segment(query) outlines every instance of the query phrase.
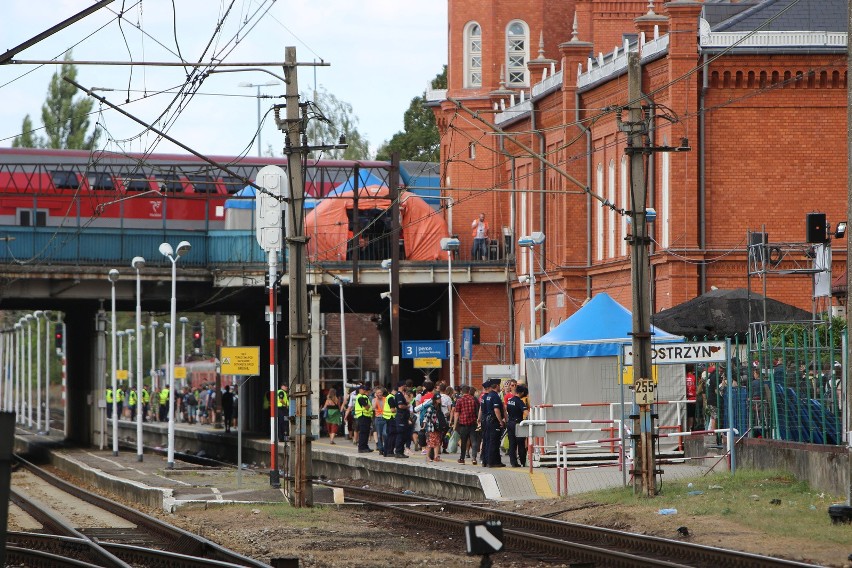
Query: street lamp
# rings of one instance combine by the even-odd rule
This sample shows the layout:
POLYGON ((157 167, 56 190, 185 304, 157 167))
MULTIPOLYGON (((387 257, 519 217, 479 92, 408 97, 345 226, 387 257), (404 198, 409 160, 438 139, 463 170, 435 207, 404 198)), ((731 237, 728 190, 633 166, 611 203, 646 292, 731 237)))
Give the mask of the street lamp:
POLYGON ((13 391, 14 412, 16 413, 18 423, 22 422, 21 413, 22 409, 21 400, 21 385, 22 353, 22 327, 23 329, 22 319, 14 324, 15 334, 15 345, 14 354, 15 364, 14 381, 15 387, 13 391))
POLYGON ((51 337, 50 326, 50 319, 51 311, 44 309, 43 314, 45 322, 45 330, 44 355, 45 359, 44 366, 44 407, 45 411, 44 424, 44 431, 45 435, 50 435, 50 390, 50 341, 51 337))
POLYGON ((440 242, 442 250, 447 251, 448 269, 448 299, 449 307, 448 318, 449 322, 448 337, 450 376, 450 387, 455 388, 454 331, 453 296, 452 273, 452 258, 454 253, 459 249, 460 243, 459 238, 442 238, 440 242))
POLYGON ((118 355, 118 365, 117 369, 122 370, 126 370, 124 363, 124 358, 123 339, 125 334, 123 330, 119 330, 115 333, 118 339, 118 347, 117 351, 118 355))
POLYGON ((534 341, 536 337, 535 330, 535 306, 536 308, 535 296, 534 247, 542 245, 545 240, 545 235, 541 232, 534 232, 527 236, 523 236, 518 239, 518 246, 524 248, 528 248, 528 265, 529 301, 530 329, 529 342, 534 341))
POLYGON ((168 364, 168 383, 169 387, 168 414, 168 436, 167 469, 174 469, 174 445, 175 427, 174 404, 174 357, 170 355, 174 353, 175 345, 176 299, 176 268, 178 259, 191 250, 191 244, 185 240, 178 244, 176 251, 169 243, 162 243, 159 248, 159 252, 170 260, 172 265, 172 280, 170 322, 170 344, 168 364))
POLYGON ((151 376, 152 394, 153 396, 153 391, 159 388, 158 376, 156 362, 156 346, 157 334, 156 330, 159 324, 157 321, 151 321, 150 326, 151 352, 151 368, 150 372, 151 376))
POLYGON ((41 355, 41 319, 44 315, 43 310, 38 310, 32 313, 37 325, 36 328, 36 384, 37 388, 36 393, 36 429, 38 433, 42 432, 41 427, 41 370, 42 366, 41 355))
POLYGON ((119 271, 116 269, 111 269, 108 273, 108 279, 111 284, 111 359, 112 380, 111 385, 113 395, 112 410, 112 449, 114 457, 118 455, 118 427, 117 404, 117 351, 116 334, 117 336, 116 321, 116 303, 115 284, 119 277, 119 271))
POLYGON ((143 329, 141 321, 141 278, 140 271, 145 265, 145 260, 142 256, 137 256, 132 259, 131 266, 136 272, 136 314, 135 323, 138 334, 136 344, 136 363, 137 373, 136 377, 137 397, 136 435, 137 441, 137 461, 143 461, 143 436, 142 423, 144 407, 142 396, 143 388, 142 374, 143 356, 142 351, 143 329))
POLYGON ((257 137, 258 157, 261 157, 262 153, 261 136, 261 98, 260 89, 261 87, 278 85, 280 83, 273 81, 257 84, 246 82, 242 82, 237 85, 241 87, 251 88, 254 87, 258 90, 256 96, 257 102, 257 137))
POLYGON ((27 329, 27 423, 29 428, 32 429, 33 423, 32 408, 33 404, 32 387, 32 329, 31 322, 34 318, 32 314, 26 314, 24 318, 27 329))
POLYGON ((381 268, 388 271, 389 283, 389 291, 385 293, 380 293, 380 298, 389 300, 389 317, 390 329, 393 329, 392 287, 392 259, 386 259, 381 261, 381 268))
POLYGON ((128 388, 130 389, 135 383, 135 377, 133 363, 133 353, 134 355, 133 345, 135 338, 133 329, 125 329, 124 334, 127 339, 127 372, 128 388))

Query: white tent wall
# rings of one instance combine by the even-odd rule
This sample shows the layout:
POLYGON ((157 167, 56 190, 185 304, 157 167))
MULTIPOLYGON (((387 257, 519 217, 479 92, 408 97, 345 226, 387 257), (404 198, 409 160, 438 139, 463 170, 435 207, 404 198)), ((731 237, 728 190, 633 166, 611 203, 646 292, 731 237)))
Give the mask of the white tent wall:
MULTIPOLYGON (((633 424, 627 417, 632 413, 633 391, 619 384, 622 371, 616 356, 606 357, 595 357, 526 359, 530 405, 551 404, 608 403, 603 406, 561 407, 544 409, 544 417, 548 420, 598 420, 621 419, 622 413, 620 403, 624 402, 624 417, 629 428, 633 424)), ((568 442, 618 437, 618 431, 566 432, 551 432, 555 430, 607 428, 610 424, 568 424, 547 424, 545 440, 546 450, 552 453, 557 442, 568 442)), ((656 395, 658 401, 686 400, 685 379, 685 367, 681 365, 657 365, 658 382, 656 395)), ((681 405, 679 419, 677 404, 656 405, 658 416, 657 427, 684 425, 685 406, 681 405)), ((672 450, 680 441, 673 437, 660 439, 660 450, 672 450)), ((604 444, 603 448, 579 446, 577 452, 610 452, 611 444, 604 444)), ((659 433, 669 433, 677 430, 665 428, 659 433)))

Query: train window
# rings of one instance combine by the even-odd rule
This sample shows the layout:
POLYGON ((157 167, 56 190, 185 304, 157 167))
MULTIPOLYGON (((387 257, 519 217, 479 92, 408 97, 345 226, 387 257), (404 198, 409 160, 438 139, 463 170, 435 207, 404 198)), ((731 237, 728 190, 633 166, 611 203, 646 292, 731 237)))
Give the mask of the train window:
POLYGON ((110 191, 114 189, 114 185, 112 177, 107 172, 88 172, 87 177, 90 189, 95 190, 106 190, 110 191))
POLYGON ((222 178, 222 180, 228 194, 232 194, 236 193, 245 187, 247 184, 243 181, 238 178, 231 176, 226 176, 222 178))
POLYGON ((187 178, 193 185, 195 193, 217 193, 217 187, 214 178, 209 176, 197 175, 188 175, 187 178))
POLYGON ((141 175, 135 177, 123 178, 122 181, 126 191, 150 191, 151 187, 148 179, 141 175))
POLYGON ((29 226, 33 226, 33 220, 35 220, 34 226, 46 226, 47 212, 46 210, 35 210, 35 216, 33 219, 33 210, 29 209, 19 209, 18 212, 19 225, 27 227, 29 226))
POLYGON ((76 172, 72 171, 63 171, 50 171, 50 173, 53 184, 56 189, 71 189, 75 190, 79 188, 79 179, 76 172))
POLYGON ((175 193, 184 191, 183 183, 178 175, 174 174, 166 174, 157 176, 158 185, 162 191, 175 193))

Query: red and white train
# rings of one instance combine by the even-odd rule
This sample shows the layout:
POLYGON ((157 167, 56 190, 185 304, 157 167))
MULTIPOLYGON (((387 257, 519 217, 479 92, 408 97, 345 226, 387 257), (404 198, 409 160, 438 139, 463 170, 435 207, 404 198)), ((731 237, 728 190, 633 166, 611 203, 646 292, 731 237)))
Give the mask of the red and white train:
MULTIPOLYGON (((244 179, 237 178, 194 156, 169 154, 122 154, 113 152, 16 148, 0 148, 0 226, 40 226, 74 228, 96 227, 126 229, 216 230, 225 228, 225 202, 246 187, 245 179, 253 179, 259 168, 272 163, 287 168, 286 158, 259 158, 210 156, 214 162, 224 165, 244 179)), ((386 181, 390 163, 374 161, 308 160, 304 168, 307 197, 323 197, 354 174, 357 165, 365 173, 386 181)))

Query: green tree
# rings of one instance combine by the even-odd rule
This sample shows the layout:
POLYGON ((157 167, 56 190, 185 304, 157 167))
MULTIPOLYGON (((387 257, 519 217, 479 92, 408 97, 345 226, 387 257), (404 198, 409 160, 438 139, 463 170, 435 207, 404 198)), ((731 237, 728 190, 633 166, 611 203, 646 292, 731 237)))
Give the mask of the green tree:
MULTIPOLYGON (((320 86, 318 91, 315 91, 312 104, 307 111, 308 124, 306 130, 306 134, 309 145, 332 145, 337 144, 341 136, 345 137, 345 143, 349 146, 344 150, 338 149, 322 150, 322 156, 331 159, 342 159, 353 160, 366 159, 370 158, 369 142, 358 132, 358 118, 354 115, 352 105, 339 99, 333 94, 327 92, 324 87, 320 86)), ((302 98, 309 101, 309 98, 303 93, 302 98)), ((317 151, 312 153, 312 157, 317 157, 317 151)))
POLYGON ((66 53, 60 70, 52 76, 45 101, 41 110, 45 133, 45 138, 33 134, 32 122, 28 114, 24 119, 21 135, 13 140, 13 147, 31 147, 77 149, 91 150, 96 146, 101 132, 97 127, 87 136, 90 125, 89 115, 93 107, 93 100, 81 96, 75 100, 76 88, 62 78, 66 76, 76 81, 77 71, 70 52, 66 53))
MULTIPOLYGON (((389 160, 392 152, 399 152, 401 160, 435 162, 439 160, 440 139, 433 111, 426 106, 425 90, 423 95, 413 98, 404 115, 404 130, 395 134, 390 141, 383 143, 377 153, 377 160, 389 160)), ((447 66, 432 80, 431 85, 433 89, 442 89, 447 87, 447 66)))
POLYGON ((32 121, 29 114, 24 117, 21 131, 21 135, 14 138, 12 143, 12 147, 34 148, 40 146, 39 141, 39 137, 35 135, 32 121))

